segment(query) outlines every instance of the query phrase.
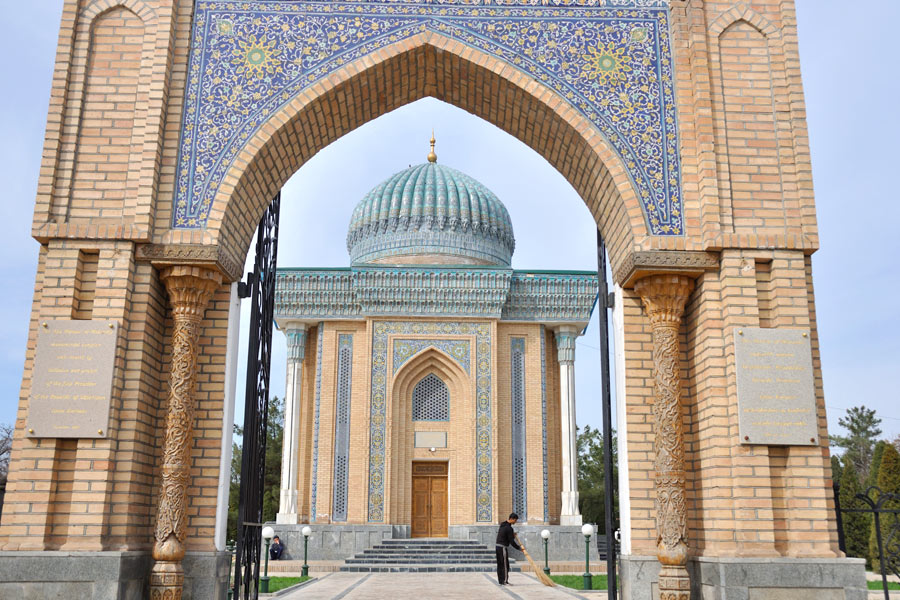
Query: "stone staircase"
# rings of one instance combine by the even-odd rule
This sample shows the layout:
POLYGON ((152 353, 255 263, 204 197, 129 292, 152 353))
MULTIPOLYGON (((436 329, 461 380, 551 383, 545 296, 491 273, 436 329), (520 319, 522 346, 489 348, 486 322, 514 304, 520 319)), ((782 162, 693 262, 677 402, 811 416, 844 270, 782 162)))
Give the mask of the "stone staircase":
MULTIPOLYGON (((416 539, 386 539, 370 548, 346 560, 339 570, 357 572, 455 572, 466 571, 489 572, 496 571, 496 557, 495 550, 473 540, 456 540, 444 538, 418 538, 416 539)), ((510 571, 522 570, 511 557, 510 562, 510 571)))

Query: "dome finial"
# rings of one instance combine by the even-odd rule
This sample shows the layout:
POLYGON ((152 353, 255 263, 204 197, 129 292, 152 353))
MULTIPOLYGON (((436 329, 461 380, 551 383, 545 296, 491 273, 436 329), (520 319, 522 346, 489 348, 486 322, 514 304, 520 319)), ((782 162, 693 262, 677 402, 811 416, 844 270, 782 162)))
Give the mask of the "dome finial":
POLYGON ((427 156, 427 160, 432 163, 436 163, 437 159, 437 156, 434 151, 435 143, 434 130, 432 130, 432 136, 431 134, 430 144, 431 150, 427 156))

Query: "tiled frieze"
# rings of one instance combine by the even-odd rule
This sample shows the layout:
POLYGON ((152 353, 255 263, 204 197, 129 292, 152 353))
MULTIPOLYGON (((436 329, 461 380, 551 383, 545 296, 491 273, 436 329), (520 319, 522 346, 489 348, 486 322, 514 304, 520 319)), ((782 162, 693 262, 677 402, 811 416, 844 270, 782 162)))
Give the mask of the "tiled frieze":
POLYGON ((492 441, 491 426, 492 370, 491 366, 492 342, 491 327, 488 323, 425 321, 376 321, 373 326, 372 349, 372 368, 370 406, 370 432, 368 494, 368 522, 376 523, 385 521, 385 478, 387 422, 388 360, 392 336, 474 336, 476 349, 475 366, 476 398, 475 411, 476 467, 475 480, 476 522, 492 522, 492 441))
POLYGON ((355 2, 279 1, 235 2, 228 0, 208 0, 195 3, 187 88, 185 95, 172 225, 177 229, 198 229, 206 226, 214 197, 235 157, 260 128, 299 94, 352 62, 427 31, 442 35, 504 61, 549 87, 596 126, 620 157, 633 184, 651 235, 684 235, 679 150, 668 0, 605 0, 597 6, 579 6, 563 2, 509 3, 475 6, 466 2, 355 2))
POLYGON ((589 272, 528 272, 497 268, 460 268, 370 267, 362 268, 352 267, 344 269, 279 269, 276 284, 276 320, 340 319, 398 315, 419 316, 500 318, 504 320, 557 322, 562 321, 588 321, 598 292, 597 275, 589 272))

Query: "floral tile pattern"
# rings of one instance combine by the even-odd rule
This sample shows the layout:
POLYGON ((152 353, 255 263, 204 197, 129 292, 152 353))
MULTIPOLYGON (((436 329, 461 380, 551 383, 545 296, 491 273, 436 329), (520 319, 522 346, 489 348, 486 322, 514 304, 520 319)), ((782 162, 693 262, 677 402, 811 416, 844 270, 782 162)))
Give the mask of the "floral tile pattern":
POLYGON ((198 229, 205 227, 215 194, 233 160, 262 125, 298 94, 350 62, 422 32, 432 31, 463 43, 513 65, 558 93, 597 127, 622 160, 644 212, 649 232, 654 235, 683 235, 681 184, 673 68, 667 0, 586 0, 570 3, 563 0, 466 2, 433 0, 421 3, 394 0, 345 2, 269 0, 244 1, 198 0, 195 5, 188 80, 178 162, 173 228, 198 229))

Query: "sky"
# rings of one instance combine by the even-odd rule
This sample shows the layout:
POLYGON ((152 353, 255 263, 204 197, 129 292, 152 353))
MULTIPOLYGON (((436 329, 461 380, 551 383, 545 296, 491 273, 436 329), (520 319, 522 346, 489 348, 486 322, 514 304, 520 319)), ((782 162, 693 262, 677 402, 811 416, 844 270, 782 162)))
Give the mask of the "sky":
MULTIPOLYGON (((821 248, 812 258, 829 430, 842 434, 838 421, 848 407, 864 405, 877 411, 885 439, 900 436, 900 319, 897 312, 900 278, 895 246, 900 205, 895 181, 898 161, 900 74, 896 59, 894 23, 900 21, 900 1, 874 0, 853 4, 835 0, 797 0, 801 61, 809 128, 821 248)), ((300 169, 284 188, 278 265, 303 267, 348 266, 345 238, 351 210, 367 191, 395 172, 424 161, 432 128, 436 133, 438 161, 468 173, 494 191, 510 212, 517 241, 514 268, 596 270, 595 231, 583 202, 560 174, 527 146, 479 118, 437 100, 425 99, 380 117, 326 147, 300 169)), ((0 304, 0 422, 15 421, 38 249, 30 231, 62 0, 8 3, 4 11, 7 26, 0 40, 0 72, 7 91, 0 96, 0 181, 3 187, 2 216, 7 225, 0 247, 0 276, 4 289, 0 304)), ((599 398, 599 334, 595 321, 578 342, 575 367, 579 425, 602 426, 599 398)), ((285 338, 276 333, 272 375, 275 395, 284 396, 285 338)), ((242 319, 246 341, 247 309, 242 319)))

